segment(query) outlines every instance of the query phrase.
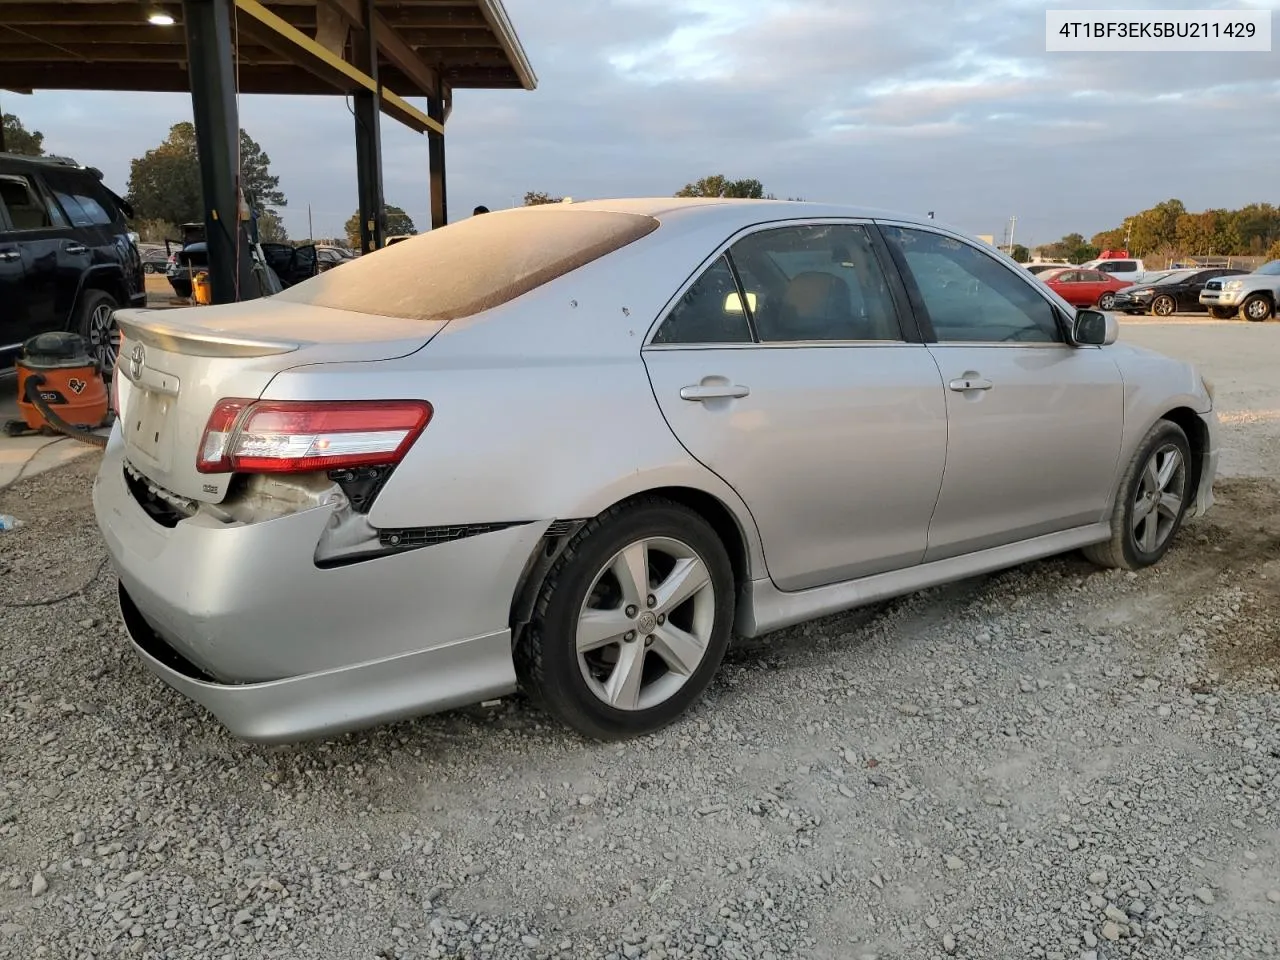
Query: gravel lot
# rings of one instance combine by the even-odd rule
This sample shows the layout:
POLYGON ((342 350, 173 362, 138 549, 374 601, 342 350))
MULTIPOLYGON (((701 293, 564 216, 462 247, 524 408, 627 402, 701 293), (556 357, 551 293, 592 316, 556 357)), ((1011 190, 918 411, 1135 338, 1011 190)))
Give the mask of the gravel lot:
POLYGON ((274 749, 245 746, 142 670, 124 644, 88 500, 94 455, 0 494, 0 508, 29 522, 0 538, 0 949, 5 958, 623 958, 1186 958, 1230 960, 1280 954, 1280 523, 1275 476, 1280 457, 1280 325, 1125 323, 1123 336, 1202 360, 1217 384, 1228 449, 1215 510, 1186 529, 1165 563, 1139 576, 1098 572, 1075 556, 1040 563, 786 631, 735 651, 694 716, 661 734, 617 747, 586 743, 549 724, 522 701, 424 719, 320 744, 274 749))

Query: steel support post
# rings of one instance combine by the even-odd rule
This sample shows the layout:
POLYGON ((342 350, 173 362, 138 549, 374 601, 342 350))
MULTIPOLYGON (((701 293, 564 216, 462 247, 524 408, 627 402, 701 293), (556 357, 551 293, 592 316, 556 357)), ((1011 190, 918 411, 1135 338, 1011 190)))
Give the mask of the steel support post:
POLYGON ((233 0, 183 0, 194 121, 201 178, 212 302, 226 304, 257 293, 251 282, 249 250, 240 221, 237 186, 239 133, 232 38, 235 12, 233 0))
MULTIPOLYGON (((429 167, 430 171, 431 224, 432 230, 444 226, 448 223, 445 157, 445 135, 429 129, 428 134, 429 167)), ((445 121, 445 113, 443 96, 428 98, 428 116, 443 125, 445 121)))
POLYGON ((381 86, 379 80, 377 43, 373 25, 377 21, 374 0, 362 0, 366 30, 352 34, 353 64, 373 79, 378 86, 378 91, 361 90, 353 95, 354 104, 361 253, 368 253, 384 246, 386 230, 381 154, 380 123, 380 100, 381 86))

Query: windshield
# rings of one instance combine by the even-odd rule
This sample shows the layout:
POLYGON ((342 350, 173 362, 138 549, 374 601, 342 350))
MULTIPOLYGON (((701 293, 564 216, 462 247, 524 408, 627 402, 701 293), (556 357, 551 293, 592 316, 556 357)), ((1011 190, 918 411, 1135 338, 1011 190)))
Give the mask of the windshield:
POLYGON ((1142 282, 1144 285, 1149 284, 1168 284, 1181 282, 1199 271, 1197 270, 1176 270, 1147 275, 1142 282))
POLYGON ((276 295, 278 300, 381 316, 446 322, 492 309, 643 237, 659 227, 658 220, 642 215, 566 208, 558 205, 511 209, 469 218, 366 254, 344 266, 342 271, 325 271, 276 295))
POLYGON ((1266 275, 1280 275, 1280 260, 1276 260, 1268 263, 1259 268, 1255 273, 1266 275))

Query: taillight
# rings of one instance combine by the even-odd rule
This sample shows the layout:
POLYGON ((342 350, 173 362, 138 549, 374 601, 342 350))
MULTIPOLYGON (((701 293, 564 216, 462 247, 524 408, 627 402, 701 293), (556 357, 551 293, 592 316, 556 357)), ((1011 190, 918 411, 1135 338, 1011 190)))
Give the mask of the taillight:
POLYGON ((220 400, 208 420, 197 458, 197 470, 202 473, 261 473, 306 472, 345 468, 394 465, 400 461, 431 419, 432 407, 424 401, 260 401, 243 399, 220 400))

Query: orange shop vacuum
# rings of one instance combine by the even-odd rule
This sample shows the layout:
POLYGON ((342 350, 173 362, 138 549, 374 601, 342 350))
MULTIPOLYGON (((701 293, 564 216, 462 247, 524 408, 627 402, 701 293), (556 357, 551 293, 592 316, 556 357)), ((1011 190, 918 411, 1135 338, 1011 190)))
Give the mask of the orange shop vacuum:
POLYGON ((19 412, 22 419, 6 422, 4 431, 9 437, 31 433, 62 434, 97 447, 106 447, 106 438, 91 432, 111 423, 110 403, 103 372, 89 355, 83 337, 71 332, 49 332, 30 338, 23 345, 22 353, 16 364, 19 412))

